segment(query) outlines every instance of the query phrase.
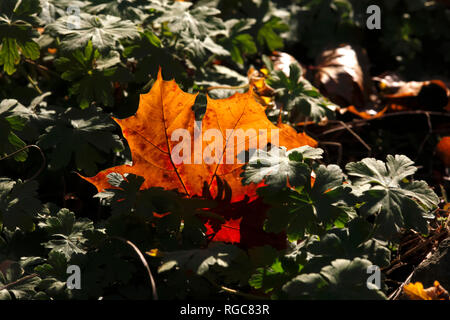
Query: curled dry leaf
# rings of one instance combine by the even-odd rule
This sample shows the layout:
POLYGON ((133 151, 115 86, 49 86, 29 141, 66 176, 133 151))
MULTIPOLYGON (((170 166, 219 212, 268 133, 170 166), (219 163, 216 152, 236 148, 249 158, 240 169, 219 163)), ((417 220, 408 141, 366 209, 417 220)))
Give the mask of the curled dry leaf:
POLYGON ((273 68, 275 71, 280 70, 288 77, 289 77, 290 73, 290 65, 293 64, 297 64, 300 68, 302 72, 301 73, 303 76, 305 73, 305 71, 301 64, 292 56, 284 52, 282 52, 274 51, 272 56, 270 58, 273 64, 273 68))
POLYGON ((435 281, 433 287, 428 288, 424 289, 422 282, 410 283, 404 286, 403 291, 410 300, 449 300, 449 295, 447 291, 440 285, 438 281, 435 281))
POLYGON ((396 74, 387 73, 373 78, 373 80, 379 83, 379 87, 381 90, 380 95, 383 100, 391 110, 411 110, 419 109, 441 111, 444 109, 450 111, 450 103, 449 99, 450 91, 445 83, 440 80, 418 81, 410 81, 408 82, 402 81, 396 74))
POLYGON ((315 67, 314 84, 328 99, 342 107, 353 106, 359 110, 366 109, 371 105, 372 83, 369 74, 368 68, 369 62, 365 52, 363 49, 349 45, 341 45, 340 47, 323 51, 319 56, 317 60, 317 66, 315 67))
POLYGON ((372 119, 381 117, 388 110, 388 106, 383 107, 382 109, 378 111, 374 109, 369 109, 360 111, 355 107, 352 105, 345 109, 346 110, 364 119, 372 119))
MULTIPOLYGON (((272 108, 275 106, 274 99, 275 94, 275 90, 269 86, 266 82, 267 75, 263 72, 252 67, 250 67, 247 74, 249 81, 249 85, 253 90, 255 99, 264 106, 272 108)), ((262 69, 264 71, 268 69, 262 69)))

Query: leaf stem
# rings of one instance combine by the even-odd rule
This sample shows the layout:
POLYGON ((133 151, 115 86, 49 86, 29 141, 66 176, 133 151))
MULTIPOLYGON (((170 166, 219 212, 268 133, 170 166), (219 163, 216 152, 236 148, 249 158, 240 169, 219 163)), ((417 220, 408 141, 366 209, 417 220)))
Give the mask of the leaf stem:
POLYGON ((396 300, 402 291, 403 287, 410 282, 411 279, 416 269, 415 267, 414 269, 407 278, 399 287, 399 288, 394 291, 388 298, 388 300, 396 300))
MULTIPOLYGON (((368 151, 368 155, 366 156, 370 157, 372 152, 372 148, 353 130, 352 131, 351 127, 344 122, 340 120, 328 120, 328 122, 333 123, 337 123, 341 124, 341 126, 354 136, 367 150, 368 151)), ((326 134, 325 132, 320 135, 326 134)), ((328 131, 325 131, 328 133, 329 129, 328 131)))
POLYGON ((30 83, 41 96, 43 93, 40 88, 39 88, 37 84, 31 77, 27 72, 26 76, 28 80, 30 83))
POLYGON ((51 70, 45 66, 35 62, 36 61, 26 58, 24 61, 33 65, 37 68, 46 72, 48 72, 48 73, 58 77, 59 78, 61 78, 60 74, 52 70, 51 70))
POLYGON ((236 295, 252 300, 269 300, 269 298, 262 296, 255 295, 241 292, 237 290, 223 286, 218 284, 208 276, 204 276, 204 278, 208 280, 212 285, 228 293, 236 295))
POLYGON ((209 91, 218 89, 233 90, 244 89, 249 87, 249 84, 243 84, 245 85, 237 86, 212 86, 207 88, 206 90, 209 92, 209 91))
POLYGON ((33 180, 34 179, 42 172, 44 168, 46 163, 46 159, 44 154, 39 146, 35 145, 28 145, 11 153, 1 158, 0 157, 0 161, 4 160, 13 156, 16 154, 21 152, 29 148, 37 148, 39 151, 43 161, 42 162, 41 166, 39 169, 33 176, 26 180, 27 181, 33 180))
POLYGON ((158 295, 156 289, 156 284, 147 261, 142 253, 136 245, 130 241, 121 237, 115 236, 111 236, 112 239, 116 239, 121 241, 133 248, 133 249, 137 254, 139 256, 140 260, 146 269, 150 282, 152 290, 153 301, 154 300, 158 300, 158 295))
POLYGON ((7 289, 12 286, 17 285, 19 283, 24 281, 38 276, 38 274, 34 273, 29 275, 28 275, 21 278, 13 282, 7 284, 1 287, 0 286, 0 291, 6 289, 7 289))

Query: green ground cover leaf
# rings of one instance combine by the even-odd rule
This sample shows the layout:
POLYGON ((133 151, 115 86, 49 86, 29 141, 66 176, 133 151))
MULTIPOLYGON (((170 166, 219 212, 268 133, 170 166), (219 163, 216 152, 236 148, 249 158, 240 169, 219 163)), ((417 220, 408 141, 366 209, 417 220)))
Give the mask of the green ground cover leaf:
POLYGON ((72 297, 71 291, 67 287, 67 279, 69 275, 67 273, 68 261, 66 256, 61 252, 55 251, 51 251, 48 257, 47 262, 36 267, 35 267, 34 271, 40 275, 41 280, 37 287, 40 290, 44 291, 49 297, 63 299, 67 299, 72 297))
POLYGON ((428 224, 425 218, 427 213, 438 204, 439 199, 432 189, 423 181, 410 181, 407 178, 416 172, 417 168, 413 166, 413 162, 407 157, 403 155, 388 155, 385 162, 371 158, 367 158, 360 161, 347 164, 346 168, 350 176, 356 177, 354 184, 358 187, 366 186, 359 200, 363 203, 359 210, 365 216, 375 216, 375 224, 377 228, 377 235, 383 239, 390 239, 396 235, 402 228, 410 228, 415 230, 424 234, 428 234, 428 224))
POLYGON ((34 224, 33 220, 37 215, 41 207, 41 203, 37 198, 38 183, 34 181, 23 182, 20 180, 15 181, 8 178, 0 178, 0 225, 13 231, 18 227, 24 230, 30 231, 34 228, 34 224))
POLYGON ((290 68, 289 77, 281 70, 277 70, 272 72, 267 80, 267 83, 276 90, 279 100, 284 104, 284 110, 289 111, 292 117, 291 121, 296 121, 295 119, 299 116, 307 117, 317 122, 325 117, 330 119, 334 119, 334 111, 328 107, 333 105, 325 99, 306 79, 301 78, 302 74, 301 68, 297 63, 292 63, 289 68, 290 68))
POLYGON ((272 206, 267 213, 267 219, 264 225, 265 231, 278 233, 285 230, 290 241, 294 241, 302 238, 307 233, 320 234, 333 225, 343 227, 346 222, 355 215, 351 207, 355 200, 351 193, 351 188, 343 185, 343 174, 340 168, 335 165, 323 166, 325 165, 313 166, 316 177, 312 186, 310 174, 306 176, 305 184, 295 189, 282 189, 276 192, 271 187, 265 187, 258 189, 258 193, 262 196, 265 202, 272 206))
MULTIPOLYGON (((21 105, 16 99, 7 99, 0 102, 0 157, 3 157, 16 151, 24 147, 26 144, 17 134, 25 127, 27 120, 22 113, 16 111, 16 107, 21 105)), ((25 150, 18 153, 13 157, 17 161, 25 161, 27 158, 27 153, 25 150)))
POLYGON ((257 54, 257 47, 252 35, 248 33, 244 32, 250 29, 252 25, 254 25, 256 21, 255 19, 231 19, 224 22, 227 32, 226 36, 225 36, 218 41, 224 48, 230 52, 232 58, 237 64, 242 65, 244 64, 244 56, 247 55, 257 54))
POLYGON ((9 300, 13 299, 22 300, 28 300, 33 298, 36 294, 35 288, 38 284, 40 282, 40 278, 36 276, 25 275, 24 271, 18 262, 14 262, 3 272, 0 271, 0 300, 9 300))
POLYGON ((65 80, 73 83, 69 89, 70 96, 75 94, 82 110, 86 108, 93 102, 99 102, 107 106, 111 106, 114 104, 113 95, 113 81, 125 81, 130 79, 127 71, 119 65, 121 63, 120 54, 116 51, 111 51, 106 54, 101 55, 97 48, 95 50, 90 40, 83 50, 76 50, 66 57, 60 57, 55 62, 56 68, 62 72, 61 77, 65 80))
POLYGON ((77 168, 85 172, 89 175, 93 175, 97 170, 97 164, 105 161, 105 155, 123 150, 123 144, 118 135, 112 134, 116 127, 111 119, 98 108, 91 107, 88 109, 82 110, 73 108, 69 108, 58 115, 58 120, 52 125, 48 127, 38 140, 38 145, 44 149, 50 149, 49 160, 49 167, 54 170, 62 168, 66 166, 73 159, 77 168))
POLYGON ((287 186, 287 182, 294 187, 300 187, 304 185, 311 174, 311 170, 304 160, 313 159, 322 159, 323 149, 316 149, 309 146, 304 146, 287 151, 284 147, 274 147, 267 151, 258 149, 251 157, 245 167, 245 169, 241 175, 243 177, 242 184, 259 183, 264 180, 265 184, 277 189, 283 188, 287 186))
POLYGON ((352 260, 340 259, 333 260, 330 265, 323 267, 319 273, 313 273, 301 274, 290 281, 283 286, 281 297, 289 299, 312 299, 337 300, 341 299, 374 300, 386 299, 385 295, 371 283, 367 284, 367 268, 373 264, 366 259, 356 258, 352 260))
POLYGON ((283 48, 283 41, 279 34, 285 32, 289 30, 289 28, 280 18, 276 17, 272 17, 269 21, 265 22, 259 30, 258 29, 257 38, 258 43, 262 48, 265 44, 269 50, 272 51, 277 50, 283 48))
POLYGON ((221 12, 215 8, 203 6, 190 8, 192 7, 192 3, 186 2, 174 2, 170 3, 166 1, 156 1, 149 6, 162 14, 154 21, 157 23, 167 23, 169 30, 176 34, 180 34, 185 33, 193 38, 203 39, 207 35, 213 35, 224 30, 223 21, 216 16, 221 12))
POLYGON ((93 47, 101 52, 107 52, 113 49, 119 49, 119 40, 126 39, 131 39, 139 37, 139 33, 134 23, 128 20, 123 20, 119 17, 108 15, 92 15, 84 12, 79 14, 79 26, 73 25, 68 15, 60 18, 53 23, 47 26, 48 32, 62 36, 62 40, 60 46, 62 50, 69 51, 83 50, 91 40, 93 47))
POLYGON ((37 15, 41 10, 39 0, 31 0, 27 1, 15 0, 4 0, 0 5, 0 37, 1 41, 0 56, 0 65, 3 65, 3 70, 9 75, 15 73, 17 65, 19 64, 21 55, 32 60, 36 60, 40 55, 40 50, 39 46, 35 41, 39 34, 33 27, 38 25, 37 15))
POLYGON ((52 251, 59 252, 65 255, 68 260, 71 256, 76 253, 86 253, 85 244, 87 240, 83 234, 86 231, 93 229, 93 222, 86 218, 76 219, 74 213, 64 208, 59 211, 56 215, 47 217, 39 223, 39 227, 44 229, 53 239, 43 244, 47 248, 51 249, 52 251))
POLYGON ((215 243, 204 249, 197 249, 169 252, 164 254, 162 265, 159 267, 158 272, 161 273, 171 270, 175 268, 180 268, 185 270, 189 270, 199 275, 203 275, 207 273, 212 266, 218 266, 224 268, 228 268, 234 259, 241 253, 241 249, 233 245, 220 243, 215 243))
MULTIPOLYGON (((373 239, 369 239, 366 241, 361 241, 360 235, 365 233, 360 223, 351 223, 348 228, 334 228, 328 231, 325 236, 320 238, 320 240, 316 238, 307 245, 306 250, 314 256, 308 260, 305 270, 316 270, 330 263, 336 259, 347 259, 351 260, 357 257, 363 258, 368 260, 380 267, 384 267, 389 266, 391 254, 388 248, 384 247, 381 243, 373 239)), ((366 238, 368 238, 368 232, 366 232, 366 238)))
POLYGON ((124 20, 129 20, 139 22, 144 21, 148 14, 145 8, 148 4, 148 2, 144 0, 123 0, 119 2, 106 0, 90 0, 91 4, 85 8, 88 13, 95 14, 102 14, 115 16, 120 17, 124 20))

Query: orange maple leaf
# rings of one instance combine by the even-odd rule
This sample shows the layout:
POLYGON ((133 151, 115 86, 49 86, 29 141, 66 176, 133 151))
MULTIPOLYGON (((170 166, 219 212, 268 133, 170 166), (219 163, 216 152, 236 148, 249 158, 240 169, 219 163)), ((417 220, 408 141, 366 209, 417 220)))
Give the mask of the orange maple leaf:
POLYGON ((216 195, 217 176, 228 182, 233 192, 232 202, 241 200, 243 195, 253 195, 254 186, 242 186, 239 174, 243 164, 237 160, 238 148, 243 145, 243 140, 231 146, 231 138, 235 138, 239 130, 246 132, 253 129, 257 134, 244 137, 247 146, 251 140, 257 139, 257 146, 263 141, 273 143, 277 134, 280 141, 274 144, 289 149, 304 145, 317 146, 317 142, 303 133, 298 133, 291 127, 286 125, 276 126, 267 119, 263 107, 254 100, 251 90, 243 94, 237 93, 230 98, 215 100, 208 97, 207 108, 201 124, 201 133, 215 128, 221 135, 222 152, 218 156, 212 152, 213 157, 225 158, 229 151, 234 154, 233 161, 227 162, 220 158, 217 163, 207 164, 202 158, 200 163, 195 163, 195 156, 201 157, 206 148, 210 148, 216 141, 208 141, 204 136, 201 142, 194 141, 195 114, 192 109, 197 95, 183 92, 174 81, 163 81, 160 71, 157 80, 148 94, 141 94, 138 110, 135 115, 125 119, 113 119, 119 124, 131 150, 133 164, 116 166, 102 171, 93 177, 82 177, 97 187, 98 192, 111 187, 106 177, 111 172, 136 174, 145 177, 143 189, 155 186, 174 189, 189 196, 201 196, 206 182, 211 195, 216 195), (192 139, 190 146, 191 159, 181 163, 176 163, 172 152, 181 139, 171 140, 176 129, 185 129, 192 139), (201 143, 201 149, 195 146, 195 142, 201 143), (257 133, 262 129, 262 134, 257 133))
POLYGON ((141 189, 157 186, 170 190, 174 189, 189 197, 205 195, 205 191, 214 198, 218 195, 218 180, 226 181, 231 190, 230 203, 256 198, 256 185, 242 185, 240 174, 245 163, 239 160, 238 154, 243 150, 248 150, 250 146, 264 146, 268 143, 290 149, 304 145, 317 146, 317 142, 303 133, 298 133, 289 125, 276 126, 269 121, 262 106, 254 100, 252 89, 243 94, 237 93, 230 98, 215 100, 208 97, 206 111, 201 122, 196 121, 193 109, 197 94, 184 93, 173 80, 163 81, 160 69, 157 79, 149 93, 141 95, 138 109, 135 115, 124 119, 113 119, 120 125, 123 135, 127 140, 132 154, 132 165, 121 165, 101 171, 95 177, 82 177, 96 186, 99 192, 111 187, 106 176, 110 173, 115 172, 122 174, 130 173, 144 177, 145 181, 141 189))

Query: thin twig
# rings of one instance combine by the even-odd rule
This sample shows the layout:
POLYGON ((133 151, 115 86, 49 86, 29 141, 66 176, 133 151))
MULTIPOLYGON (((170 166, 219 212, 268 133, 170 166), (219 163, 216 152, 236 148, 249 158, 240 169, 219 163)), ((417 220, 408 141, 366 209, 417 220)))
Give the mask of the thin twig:
MULTIPOLYGON (((420 248, 420 249, 426 244, 437 238, 438 238, 443 235, 444 232, 440 232, 427 239, 427 240, 414 247, 406 252, 401 258, 403 258, 409 255, 416 250, 420 248)), ((416 266, 414 269, 404 282, 401 285, 401 286, 388 297, 388 300, 395 300, 400 294, 401 293, 404 286, 409 283, 417 268, 416 266)), ((417 265, 420 265, 424 260, 428 259, 430 254, 432 254, 430 250, 423 260, 417 265)), ((400 259, 400 257, 391 262, 391 264, 396 261, 400 259)))
POLYGON ((39 87, 38 87, 37 83, 33 80, 29 74, 26 74, 26 77, 31 84, 40 95, 44 94, 43 93, 39 87))
POLYGON ((281 125, 282 121, 283 105, 284 104, 280 104, 279 111, 278 119, 277 120, 277 124, 278 126, 281 125))
POLYGON ((256 299, 259 300, 268 300, 268 298, 260 296, 258 296, 241 292, 234 289, 228 288, 224 286, 219 286, 220 289, 226 292, 237 295, 242 296, 242 297, 254 300, 256 299))
POLYGON ((33 147, 38 149, 43 160, 40 168, 39 169, 33 176, 26 180, 24 181, 29 181, 35 179, 43 170, 45 168, 46 160, 45 156, 40 147, 36 145, 28 145, 24 147, 15 151, 12 153, 0 158, 0 161, 8 158, 14 156, 14 155, 23 151, 26 149, 33 147))
MULTIPOLYGON (((327 122, 335 123, 339 123, 344 128, 352 134, 368 151, 368 157, 370 157, 371 156, 372 148, 355 132, 351 129, 349 125, 348 125, 344 122, 340 120, 330 120, 327 122)), ((320 135, 322 135, 326 134, 325 132, 320 135)), ((329 129, 328 131, 330 131, 329 129)))
MULTIPOLYGON (((345 127, 341 126, 336 126, 336 127, 329 129, 320 133, 319 136, 327 135, 328 134, 346 129, 345 127)), ((364 122, 360 123, 356 123, 355 119, 352 123, 348 123, 347 125, 352 128, 363 126, 367 124, 367 123, 364 122)))
MULTIPOLYGON (((417 110, 413 111, 405 111, 385 114, 381 116, 376 118, 366 119, 362 119, 354 120, 350 123, 346 123, 348 127, 353 128, 359 126, 363 126, 371 121, 382 120, 389 117, 399 116, 406 115, 418 115, 427 114, 430 116, 439 116, 450 117, 450 113, 430 111, 417 110)), ((345 127, 340 126, 327 130, 321 133, 320 136, 346 129, 345 127)), ((329 120, 329 122, 334 122, 333 120, 329 120)))
POLYGON ((404 286, 409 283, 412 277, 413 276, 416 269, 415 267, 414 269, 403 283, 388 297, 388 300, 393 300, 397 299, 397 298, 400 294, 401 293, 404 286))
POLYGON ((244 89, 249 87, 249 84, 243 84, 245 85, 237 86, 211 86, 206 89, 209 93, 209 91, 218 89, 233 90, 244 89))
POLYGON ((56 76, 60 78, 62 76, 56 72, 52 70, 51 70, 45 66, 41 65, 30 59, 24 59, 24 61, 33 65, 39 69, 40 69, 51 74, 56 76))
POLYGON ((375 120, 379 120, 385 118, 397 116, 406 115, 416 115, 427 114, 435 116, 443 116, 450 117, 450 113, 433 111, 417 110, 412 110, 410 111, 403 111, 385 114, 380 117, 376 118, 368 119, 362 119, 357 121, 359 122, 363 122, 375 120))
POLYGON ((252 300, 269 300, 269 298, 268 297, 255 295, 241 292, 237 290, 226 287, 218 284, 209 277, 205 276, 203 277, 208 280, 212 285, 228 293, 236 295, 252 300))
POLYGON ((396 263, 409 256, 419 249, 422 249, 435 240, 439 238, 445 233, 448 231, 444 230, 443 232, 439 232, 428 238, 424 241, 422 242, 410 249, 402 255, 391 261, 391 266, 395 263, 396 263))
POLYGON ((132 247, 135 252, 136 252, 145 268, 146 268, 149 279, 151 284, 153 300, 158 300, 158 296, 157 294, 155 281, 152 274, 149 266, 144 256, 137 246, 135 244, 128 240, 117 236, 112 236, 111 238, 117 239, 125 243, 131 247, 132 247))
POLYGON ((425 115, 427 119, 428 131, 425 137, 422 141, 420 145, 415 159, 414 158, 414 162, 417 162, 417 160, 423 149, 425 145, 425 144, 430 137, 432 133, 432 127, 431 120, 430 116, 428 112, 425 112, 425 115))
POLYGON ((18 284, 19 283, 24 281, 38 276, 38 274, 34 273, 29 275, 28 275, 21 278, 13 282, 7 284, 1 287, 0 286, 0 291, 8 288, 18 284))
POLYGON ((339 166, 342 160, 343 150, 342 144, 338 142, 320 141, 319 143, 319 147, 321 145, 330 145, 337 146, 338 150, 338 158, 336 164, 339 166))

